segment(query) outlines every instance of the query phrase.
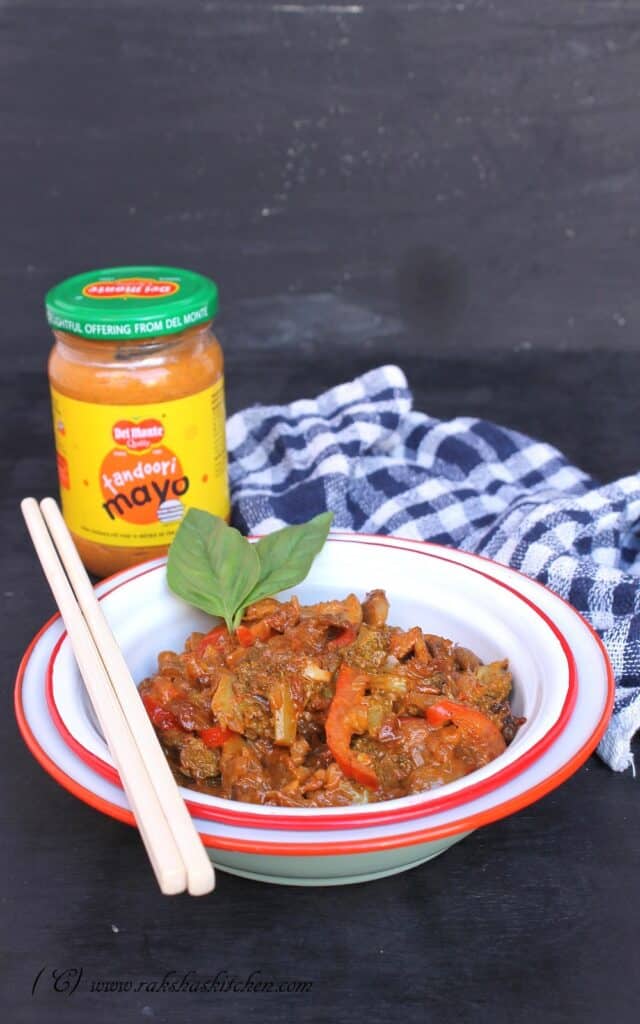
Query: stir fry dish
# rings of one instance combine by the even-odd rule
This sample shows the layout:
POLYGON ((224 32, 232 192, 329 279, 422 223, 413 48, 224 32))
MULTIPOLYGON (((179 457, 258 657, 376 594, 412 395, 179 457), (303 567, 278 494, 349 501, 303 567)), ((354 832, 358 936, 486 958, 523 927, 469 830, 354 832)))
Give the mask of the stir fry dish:
POLYGON ((295 596, 283 603, 273 598, 260 599, 245 610, 241 624, 231 633, 223 623, 206 634, 191 633, 183 653, 160 652, 157 674, 141 683, 140 694, 179 784, 198 791, 243 802, 302 808, 347 805, 401 797, 438 787, 470 773, 501 755, 524 720, 513 715, 509 700, 513 683, 506 659, 484 665, 474 653, 444 638, 426 633, 418 626, 405 630, 387 624, 389 603, 383 590, 373 590, 362 602, 355 595, 303 607, 295 596))

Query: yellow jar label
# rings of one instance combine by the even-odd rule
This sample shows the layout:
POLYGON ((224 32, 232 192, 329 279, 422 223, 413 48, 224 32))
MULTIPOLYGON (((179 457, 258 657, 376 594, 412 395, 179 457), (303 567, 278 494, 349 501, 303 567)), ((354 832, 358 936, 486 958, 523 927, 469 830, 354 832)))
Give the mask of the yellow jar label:
POLYGON ((212 387, 187 397, 148 405, 101 405, 68 398, 52 387, 52 408, 60 489, 64 516, 71 531, 89 541, 121 547, 163 546, 170 543, 187 508, 196 506, 226 518, 230 512, 225 431, 224 387, 222 378, 212 387))

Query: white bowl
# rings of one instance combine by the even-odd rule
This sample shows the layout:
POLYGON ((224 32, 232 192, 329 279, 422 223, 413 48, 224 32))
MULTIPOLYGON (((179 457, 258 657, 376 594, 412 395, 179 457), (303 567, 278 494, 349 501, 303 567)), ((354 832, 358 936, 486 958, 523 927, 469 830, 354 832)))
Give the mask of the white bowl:
MULTIPOLYGON (((294 589, 304 603, 344 596, 352 589, 361 596, 383 582, 391 603, 390 621, 407 628, 419 623, 429 632, 444 635, 476 651, 485 662, 507 656, 514 674, 514 712, 527 718, 513 742, 500 757, 466 777, 438 789, 395 800, 348 808, 288 809, 250 805, 182 789, 193 813, 219 822, 286 827, 298 823, 313 828, 405 820, 421 816, 425 808, 452 806, 468 798, 469 792, 487 792, 539 755, 565 725, 575 696, 575 667, 567 643, 543 614, 520 595, 482 572, 450 561, 440 553, 399 549, 385 543, 367 544, 357 539, 335 539, 328 542, 304 583, 294 589)), ((212 620, 173 595, 167 586, 164 561, 129 574, 125 582, 115 581, 101 603, 136 680, 155 674, 159 649, 182 650, 186 636, 194 630, 209 631, 212 620)), ((51 713, 65 740, 92 767, 112 781, 117 781, 116 769, 91 708, 67 637, 63 637, 52 654, 47 681, 47 697, 51 713)))
MULTIPOLYGON (((514 710, 528 719, 505 754, 472 775, 426 794, 351 808, 283 809, 241 804, 183 790, 202 835, 219 867, 267 880, 319 885, 359 880, 405 869, 433 856, 475 828, 531 802, 576 769, 596 745, 606 725, 612 702, 612 683, 609 665, 599 640, 577 613, 557 596, 515 572, 476 557, 420 542, 348 535, 332 537, 297 593, 306 602, 384 587, 391 601, 390 622, 403 626, 421 625, 426 631, 443 634, 476 651, 485 660, 508 656, 514 673, 514 710)), ((18 715, 25 738, 40 761, 77 795, 122 820, 132 820, 108 751, 95 723, 59 623, 54 623, 37 639, 25 658, 17 685, 18 715)), ((104 608, 137 679, 153 673, 158 649, 181 649, 188 632, 206 627, 208 620, 167 591, 163 563, 153 562, 110 579, 99 586, 104 608)))

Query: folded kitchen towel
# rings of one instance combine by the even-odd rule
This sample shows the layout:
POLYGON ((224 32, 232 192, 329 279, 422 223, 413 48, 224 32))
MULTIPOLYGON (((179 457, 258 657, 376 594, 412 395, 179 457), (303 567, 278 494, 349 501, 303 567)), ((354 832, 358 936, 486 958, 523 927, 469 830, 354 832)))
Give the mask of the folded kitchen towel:
POLYGON ((234 524, 244 531, 268 532, 290 522, 302 522, 326 508, 335 511, 334 528, 428 540, 488 556, 542 582, 573 604, 602 636, 612 661, 617 683, 613 718, 597 752, 615 771, 633 767, 631 740, 640 722, 640 473, 604 486, 570 464, 561 453, 549 445, 484 420, 464 416, 445 422, 412 410, 412 396, 401 369, 385 365, 313 398, 281 406, 255 406, 233 416, 227 422, 234 524))

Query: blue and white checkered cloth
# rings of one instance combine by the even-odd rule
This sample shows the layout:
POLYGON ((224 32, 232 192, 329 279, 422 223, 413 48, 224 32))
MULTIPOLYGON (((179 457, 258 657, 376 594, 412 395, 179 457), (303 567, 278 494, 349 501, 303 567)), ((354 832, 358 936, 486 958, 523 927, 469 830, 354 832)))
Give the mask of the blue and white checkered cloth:
POLYGON ((574 605, 602 636, 611 658, 617 682, 614 716, 597 752, 615 771, 633 767, 630 742, 640 723, 640 473, 603 486, 572 465, 553 447, 484 420, 462 417, 446 422, 412 410, 412 397, 401 369, 386 365, 311 399, 300 400, 285 406, 255 406, 233 416, 227 422, 234 524, 244 531, 268 532, 290 522, 302 522, 326 508, 335 511, 334 528, 429 540, 488 556, 541 581, 574 605))

